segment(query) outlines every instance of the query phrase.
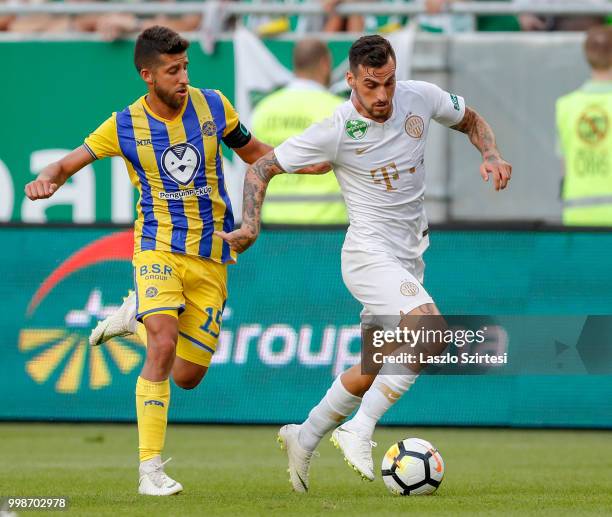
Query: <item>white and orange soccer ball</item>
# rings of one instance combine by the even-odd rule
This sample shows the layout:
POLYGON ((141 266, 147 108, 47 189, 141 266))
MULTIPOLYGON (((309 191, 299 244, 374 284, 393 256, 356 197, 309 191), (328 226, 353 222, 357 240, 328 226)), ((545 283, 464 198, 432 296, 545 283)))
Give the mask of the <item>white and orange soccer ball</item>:
POLYGON ((441 483, 445 472, 444 462, 439 452, 432 444, 425 440, 417 438, 408 438, 391 446, 386 453, 382 461, 382 475, 384 483, 393 494, 400 495, 425 495, 434 493, 441 483))

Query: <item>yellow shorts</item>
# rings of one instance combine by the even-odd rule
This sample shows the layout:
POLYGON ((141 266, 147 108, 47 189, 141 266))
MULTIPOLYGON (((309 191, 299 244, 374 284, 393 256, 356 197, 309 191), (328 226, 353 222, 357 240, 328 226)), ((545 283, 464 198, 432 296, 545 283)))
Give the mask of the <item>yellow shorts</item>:
POLYGON ((151 314, 168 314, 177 317, 179 322, 179 334, 176 355, 193 363, 208 367, 216 348, 222 321, 222 315, 227 295, 227 266, 204 258, 162 251, 149 250, 135 254, 133 259, 135 288, 137 299, 137 320, 142 322, 151 314))

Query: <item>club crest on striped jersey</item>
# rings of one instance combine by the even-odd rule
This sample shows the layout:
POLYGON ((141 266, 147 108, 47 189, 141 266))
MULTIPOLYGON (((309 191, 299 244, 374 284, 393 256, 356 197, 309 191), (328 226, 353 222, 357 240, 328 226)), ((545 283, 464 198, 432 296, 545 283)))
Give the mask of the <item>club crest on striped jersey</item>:
POLYGON ((210 120, 203 122, 201 129, 202 129, 202 134, 205 136, 213 136, 215 135, 217 131, 217 127, 214 121, 210 120))
POLYGON ((185 186, 191 183, 199 168, 201 161, 201 157, 196 147, 189 143, 181 143, 166 148, 161 157, 161 164, 164 171, 172 180, 181 185, 185 186))

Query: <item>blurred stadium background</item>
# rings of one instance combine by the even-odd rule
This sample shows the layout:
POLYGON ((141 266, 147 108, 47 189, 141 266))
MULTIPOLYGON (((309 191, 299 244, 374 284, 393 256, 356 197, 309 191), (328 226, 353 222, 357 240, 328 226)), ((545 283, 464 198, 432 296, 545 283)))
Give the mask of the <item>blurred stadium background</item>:
MULTIPOLYGON (((76 146, 113 111, 119 110, 144 92, 132 63, 133 35, 148 23, 171 23, 190 36, 190 83, 223 91, 236 105, 246 126, 256 101, 283 84, 274 67, 290 70, 293 45, 308 34, 327 40, 333 57, 336 91, 340 93, 347 50, 359 34, 339 28, 387 33, 397 47, 403 77, 428 80, 461 95, 493 125, 503 156, 514 165, 510 190, 498 195, 478 177, 479 156, 462 135, 432 126, 428 144, 428 213, 432 226, 426 285, 444 314, 542 316, 542 325, 553 325, 569 316, 612 314, 612 235, 607 228, 562 228, 561 164, 555 127, 555 101, 586 82, 590 72, 583 56, 584 24, 609 21, 611 2, 588 2, 450 2, 439 15, 422 1, 341 2, 335 9, 342 21, 333 26, 319 2, 296 1, 274 2, 22 2, 0 1, 0 53, 4 69, 0 83, 4 120, 0 148, 0 230, 3 310, 1 314, 0 421, 134 422, 133 386, 145 353, 139 341, 125 337, 93 351, 85 342, 90 329, 119 302, 131 286, 131 231, 136 197, 120 159, 98 161, 79 173, 53 199, 30 203, 22 189, 42 167, 76 146), (533 31, 533 16, 545 24, 533 31), (266 69, 267 52, 276 63, 266 69)), ((302 421, 336 374, 359 359, 358 306, 341 282, 340 256, 344 227, 307 226, 268 226, 255 246, 231 269, 229 298, 218 352, 204 384, 193 393, 174 389, 169 438, 173 422, 261 424, 302 421)), ((393 425, 535 427, 608 429, 598 446, 608 442, 612 423, 612 357, 604 355, 601 363, 572 375, 435 375, 425 377, 382 421, 393 425)), ((235 209, 239 215, 242 168, 225 147, 225 171, 235 209)), ((577 337, 566 345, 574 351, 577 337)))

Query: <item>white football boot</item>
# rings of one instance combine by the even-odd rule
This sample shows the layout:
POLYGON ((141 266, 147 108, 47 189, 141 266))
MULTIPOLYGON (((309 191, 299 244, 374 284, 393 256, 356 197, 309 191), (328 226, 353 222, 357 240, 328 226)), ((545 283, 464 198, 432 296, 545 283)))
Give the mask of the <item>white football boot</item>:
POLYGON ((138 491, 140 495, 163 496, 167 496, 177 494, 183 490, 182 485, 168 476, 164 471, 163 466, 171 460, 170 458, 162 463, 160 455, 148 460, 141 463, 139 469, 139 484, 138 491))
POLYGON ((334 430, 330 440, 334 446, 343 453, 345 461, 365 480, 374 481, 375 477, 372 455, 372 447, 378 445, 374 442, 361 436, 357 433, 340 426, 334 430))
POLYGON ((286 451, 289 465, 288 471, 293 490, 299 493, 307 493, 309 486, 309 473, 310 463, 313 455, 318 455, 318 453, 305 450, 299 443, 299 436, 300 426, 295 424, 290 424, 284 426, 279 430, 277 440, 280 444, 282 450, 286 451))
POLYGON ((90 334, 88 343, 92 346, 97 346, 115 337, 122 337, 134 333, 136 324, 135 315, 136 317, 136 292, 130 291, 119 308, 105 319, 100 321, 90 334))

